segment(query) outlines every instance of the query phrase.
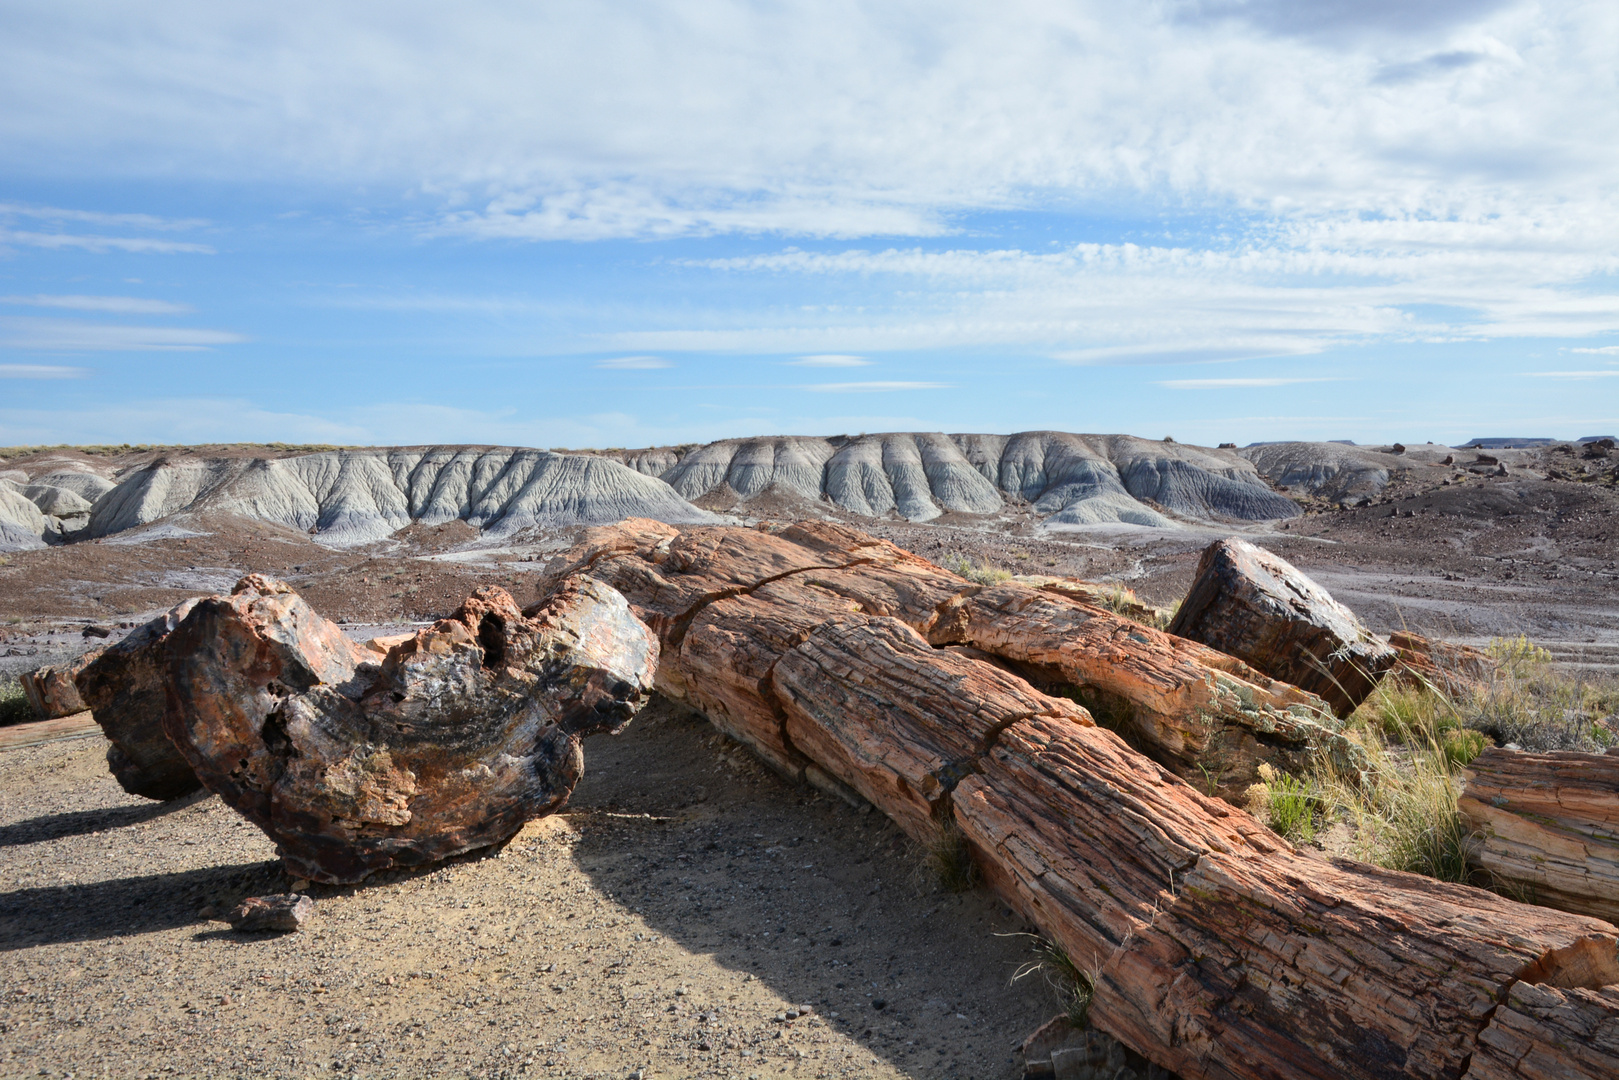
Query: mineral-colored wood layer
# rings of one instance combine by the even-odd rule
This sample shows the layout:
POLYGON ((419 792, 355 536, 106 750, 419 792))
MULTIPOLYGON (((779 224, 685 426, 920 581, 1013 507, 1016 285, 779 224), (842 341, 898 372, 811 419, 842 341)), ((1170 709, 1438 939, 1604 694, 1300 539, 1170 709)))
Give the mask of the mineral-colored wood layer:
MULTIPOLYGON (((979 589, 886 545, 833 526, 800 526, 774 534, 714 529, 686 535, 640 522, 593 532, 565 564, 614 583, 660 632, 664 649, 658 681, 779 764, 822 773, 868 798, 918 839, 933 842, 950 823, 964 834, 991 887, 1055 940, 1094 981, 1093 1022, 1186 1078, 1460 1078, 1479 1053, 1481 1030, 1509 1030, 1552 1061, 1564 1036, 1558 1020, 1530 1015, 1518 987, 1561 987, 1592 1012, 1579 1022, 1600 1027, 1619 1017, 1612 995, 1578 993, 1619 981, 1619 929, 1602 921, 1511 901, 1488 892, 1298 852, 1239 809, 1206 795, 1134 750, 1069 700, 1044 694, 1005 668, 1027 662, 1061 668, 1068 643, 1048 628, 1027 636, 1048 642, 1004 662, 1017 632, 975 630, 1039 605, 1031 598, 979 589)), ((1185 671, 1215 670, 1238 684, 1228 690, 1248 707, 1286 714, 1286 689, 1247 682, 1229 668, 1199 669, 1199 653, 1142 633, 1140 639, 1087 611, 1063 616, 1087 649, 1113 648, 1114 682, 1166 716, 1180 699, 1220 710, 1219 681, 1198 698, 1185 671), (1131 641, 1149 658, 1131 664, 1131 641)), ((1582 1063, 1572 1071, 1521 1071, 1524 1077, 1601 1076, 1582 1063)))
POLYGON ((1469 859, 1507 885, 1519 888, 1539 903, 1619 922, 1619 754, 1530 753, 1491 747, 1471 763, 1459 807, 1476 831, 1469 859))

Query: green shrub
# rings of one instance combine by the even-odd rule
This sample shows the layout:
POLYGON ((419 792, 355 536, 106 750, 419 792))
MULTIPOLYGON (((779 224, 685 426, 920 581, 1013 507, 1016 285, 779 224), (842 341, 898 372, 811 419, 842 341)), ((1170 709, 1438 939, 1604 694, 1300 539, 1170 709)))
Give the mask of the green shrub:
POLYGON ((0 677, 0 726, 22 723, 39 719, 27 697, 18 678, 14 677, 0 677))

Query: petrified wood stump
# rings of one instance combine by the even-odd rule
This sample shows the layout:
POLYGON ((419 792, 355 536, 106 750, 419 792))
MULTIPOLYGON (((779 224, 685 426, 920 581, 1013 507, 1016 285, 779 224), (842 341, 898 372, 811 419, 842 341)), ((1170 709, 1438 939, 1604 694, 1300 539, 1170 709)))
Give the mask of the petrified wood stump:
POLYGON ((26 698, 41 719, 57 719, 85 711, 88 707, 75 685, 76 676, 104 652, 98 645, 66 664, 43 667, 20 675, 20 682, 26 698))
POLYGON ((1263 761, 1297 774, 1325 752, 1351 777, 1364 765, 1357 749, 1335 731, 1339 723, 1318 697, 1259 673, 1235 658, 1133 622, 1060 593, 1018 584, 980 587, 884 541, 829 523, 801 523, 776 533, 734 528, 678 530, 660 523, 635 519, 589 532, 562 560, 557 576, 586 570, 623 592, 663 643, 658 689, 691 704, 788 776, 820 775, 782 734, 781 720, 759 689, 775 660, 817 625, 844 614, 869 614, 896 617, 936 646, 967 646, 992 655, 1044 690, 1083 698, 1148 754, 1182 776, 1239 802, 1263 761))
POLYGON ((1619 753, 1591 754, 1568 752, 1530 753, 1490 747, 1465 770, 1466 784, 1457 806, 1476 831, 1468 860, 1537 903, 1619 922, 1619 753))
POLYGON ((526 821, 562 807, 582 773, 581 735, 622 727, 649 697, 659 647, 615 591, 589 578, 569 581, 525 614, 501 588, 482 587, 451 616, 391 648, 378 666, 376 654, 350 641, 282 583, 254 574, 240 582, 231 596, 203 599, 172 635, 166 730, 206 786, 272 836, 290 873, 323 882, 354 882, 387 867, 419 865, 508 840, 526 821))
POLYGON ((109 648, 77 675, 76 685, 80 695, 111 744, 107 752, 108 767, 123 789, 131 794, 159 800, 177 799, 197 790, 201 785, 190 765, 172 743, 163 728, 169 660, 168 638, 197 602, 189 600, 139 628, 109 648))
POLYGON ((1334 600, 1326 591, 1279 556, 1235 537, 1213 543, 1201 556, 1194 583, 1169 627, 1169 632, 1239 658, 1268 675, 1320 695, 1342 717, 1347 717, 1398 659, 1397 650, 1365 628, 1348 609, 1334 600))
MULTIPOLYGON (((1046 695, 1002 666, 992 635, 971 630, 998 610, 1019 618, 1019 605, 992 601, 960 618, 950 607, 988 594, 877 541, 828 525, 801 525, 775 535, 732 529, 674 530, 644 521, 590 533, 566 565, 601 575, 623 590, 664 641, 658 683, 805 779, 857 790, 919 840, 933 843, 949 825, 965 836, 988 884, 1056 942, 1095 983, 1091 1021, 1139 1052, 1188 1078, 1452 1078, 1463 1075, 1486 1027, 1519 1023, 1500 1007, 1516 986, 1594 989, 1619 980, 1619 928, 1598 920, 1516 903, 1489 892, 1299 852, 1242 811, 1199 791, 1131 748, 1067 698, 1046 695)), ((1173 702, 1176 680, 1153 682, 1134 669, 1119 684, 1160 687, 1159 702, 1173 702)), ((1120 633, 1110 663, 1128 668, 1131 639, 1120 633)), ((1142 668, 1157 673, 1166 662, 1149 647, 1142 668)))

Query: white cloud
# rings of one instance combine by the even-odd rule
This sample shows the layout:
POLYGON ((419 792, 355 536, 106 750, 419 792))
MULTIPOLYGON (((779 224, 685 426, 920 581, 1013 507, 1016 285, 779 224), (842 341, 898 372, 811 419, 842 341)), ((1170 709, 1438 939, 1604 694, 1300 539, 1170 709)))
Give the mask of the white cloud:
POLYGON ((1275 377, 1235 377, 1229 378, 1187 379, 1165 380, 1159 381, 1158 385, 1178 390, 1270 388, 1298 384, 1343 381, 1335 378, 1275 377))
POLYGON ((1588 348, 1572 348, 1567 351, 1580 354, 1607 355, 1612 355, 1619 356, 1619 345, 1588 348))
POLYGON ((597 369, 612 370, 652 370, 672 368, 674 364, 669 360, 653 355, 634 355, 599 360, 594 365, 597 369))
POLYGON ((203 244, 154 239, 10 230, 0 228, 0 245, 11 244, 52 250, 75 249, 93 253, 116 251, 139 254, 215 254, 214 248, 203 244))
POLYGON ((792 366, 821 367, 831 367, 835 368, 868 366, 873 362, 861 356, 849 354, 815 354, 800 357, 787 363, 792 366))
POLYGON ((813 384, 797 387, 802 390, 826 393, 862 393, 908 391, 952 388, 952 384, 934 382, 912 381, 868 381, 857 382, 813 384))
POLYGON ((0 304, 102 312, 122 314, 179 314, 190 313, 195 310, 188 305, 141 298, 108 296, 66 295, 49 295, 37 294, 30 296, 0 296, 0 304))
POLYGON ((154 230, 181 230, 205 226, 210 223, 203 219, 188 219, 168 218, 142 213, 114 213, 13 203, 0 203, 0 216, 22 217, 39 220, 77 222, 154 230))
POLYGON ((195 351, 221 345, 244 342, 248 338, 233 332, 190 328, 113 325, 75 320, 28 317, 0 318, 0 348, 46 351, 195 351))
POLYGON ((8 364, 0 363, 0 379, 29 379, 52 380, 85 378, 91 373, 88 369, 75 367, 27 364, 8 364))
POLYGON ((1607 370, 1581 370, 1537 372, 1528 372, 1524 374, 1530 377, 1546 378, 1575 379, 1579 380, 1610 377, 1619 377, 1619 369, 1611 369, 1607 370))

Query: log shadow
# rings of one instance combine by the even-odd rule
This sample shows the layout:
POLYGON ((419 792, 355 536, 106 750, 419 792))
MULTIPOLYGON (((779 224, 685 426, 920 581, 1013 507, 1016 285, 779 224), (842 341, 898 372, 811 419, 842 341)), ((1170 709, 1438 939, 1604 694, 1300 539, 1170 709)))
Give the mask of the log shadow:
POLYGON ((141 824, 194 805, 211 796, 205 789, 182 798, 169 801, 52 814, 0 826, 0 848, 12 847, 44 842, 141 824))
POLYGON ((127 937, 194 924, 213 930, 218 925, 199 918, 197 912, 204 903, 220 908, 247 895, 286 890, 288 879, 278 860, 203 868, 189 871, 116 879, 103 882, 19 889, 0 895, 0 952, 9 952, 47 945, 127 937))
MULTIPOLYGON (((990 1079, 1020 1075, 1010 1049, 1062 1008, 1038 976, 1014 983, 1011 978, 1030 957, 1029 928, 985 889, 954 893, 943 886, 924 852, 878 812, 855 808, 769 773, 735 743, 727 743, 701 718, 665 704, 649 707, 624 734, 586 740, 586 773, 567 810, 580 833, 572 859, 600 890, 681 947, 762 982, 784 1001, 812 1006, 816 1017, 865 1050, 859 1060, 783 1059, 794 1068, 865 1071, 870 1058, 881 1058, 907 1076, 990 1079)), ((687 1041, 712 1045, 698 1060, 745 1075, 800 1047, 817 1054, 808 1020, 782 1026, 789 1038, 754 1044, 726 1033, 747 1022, 719 992, 694 990, 675 1006, 691 1013, 687 1041)), ((666 1009, 677 1000, 627 985, 630 1008, 666 1009)))

